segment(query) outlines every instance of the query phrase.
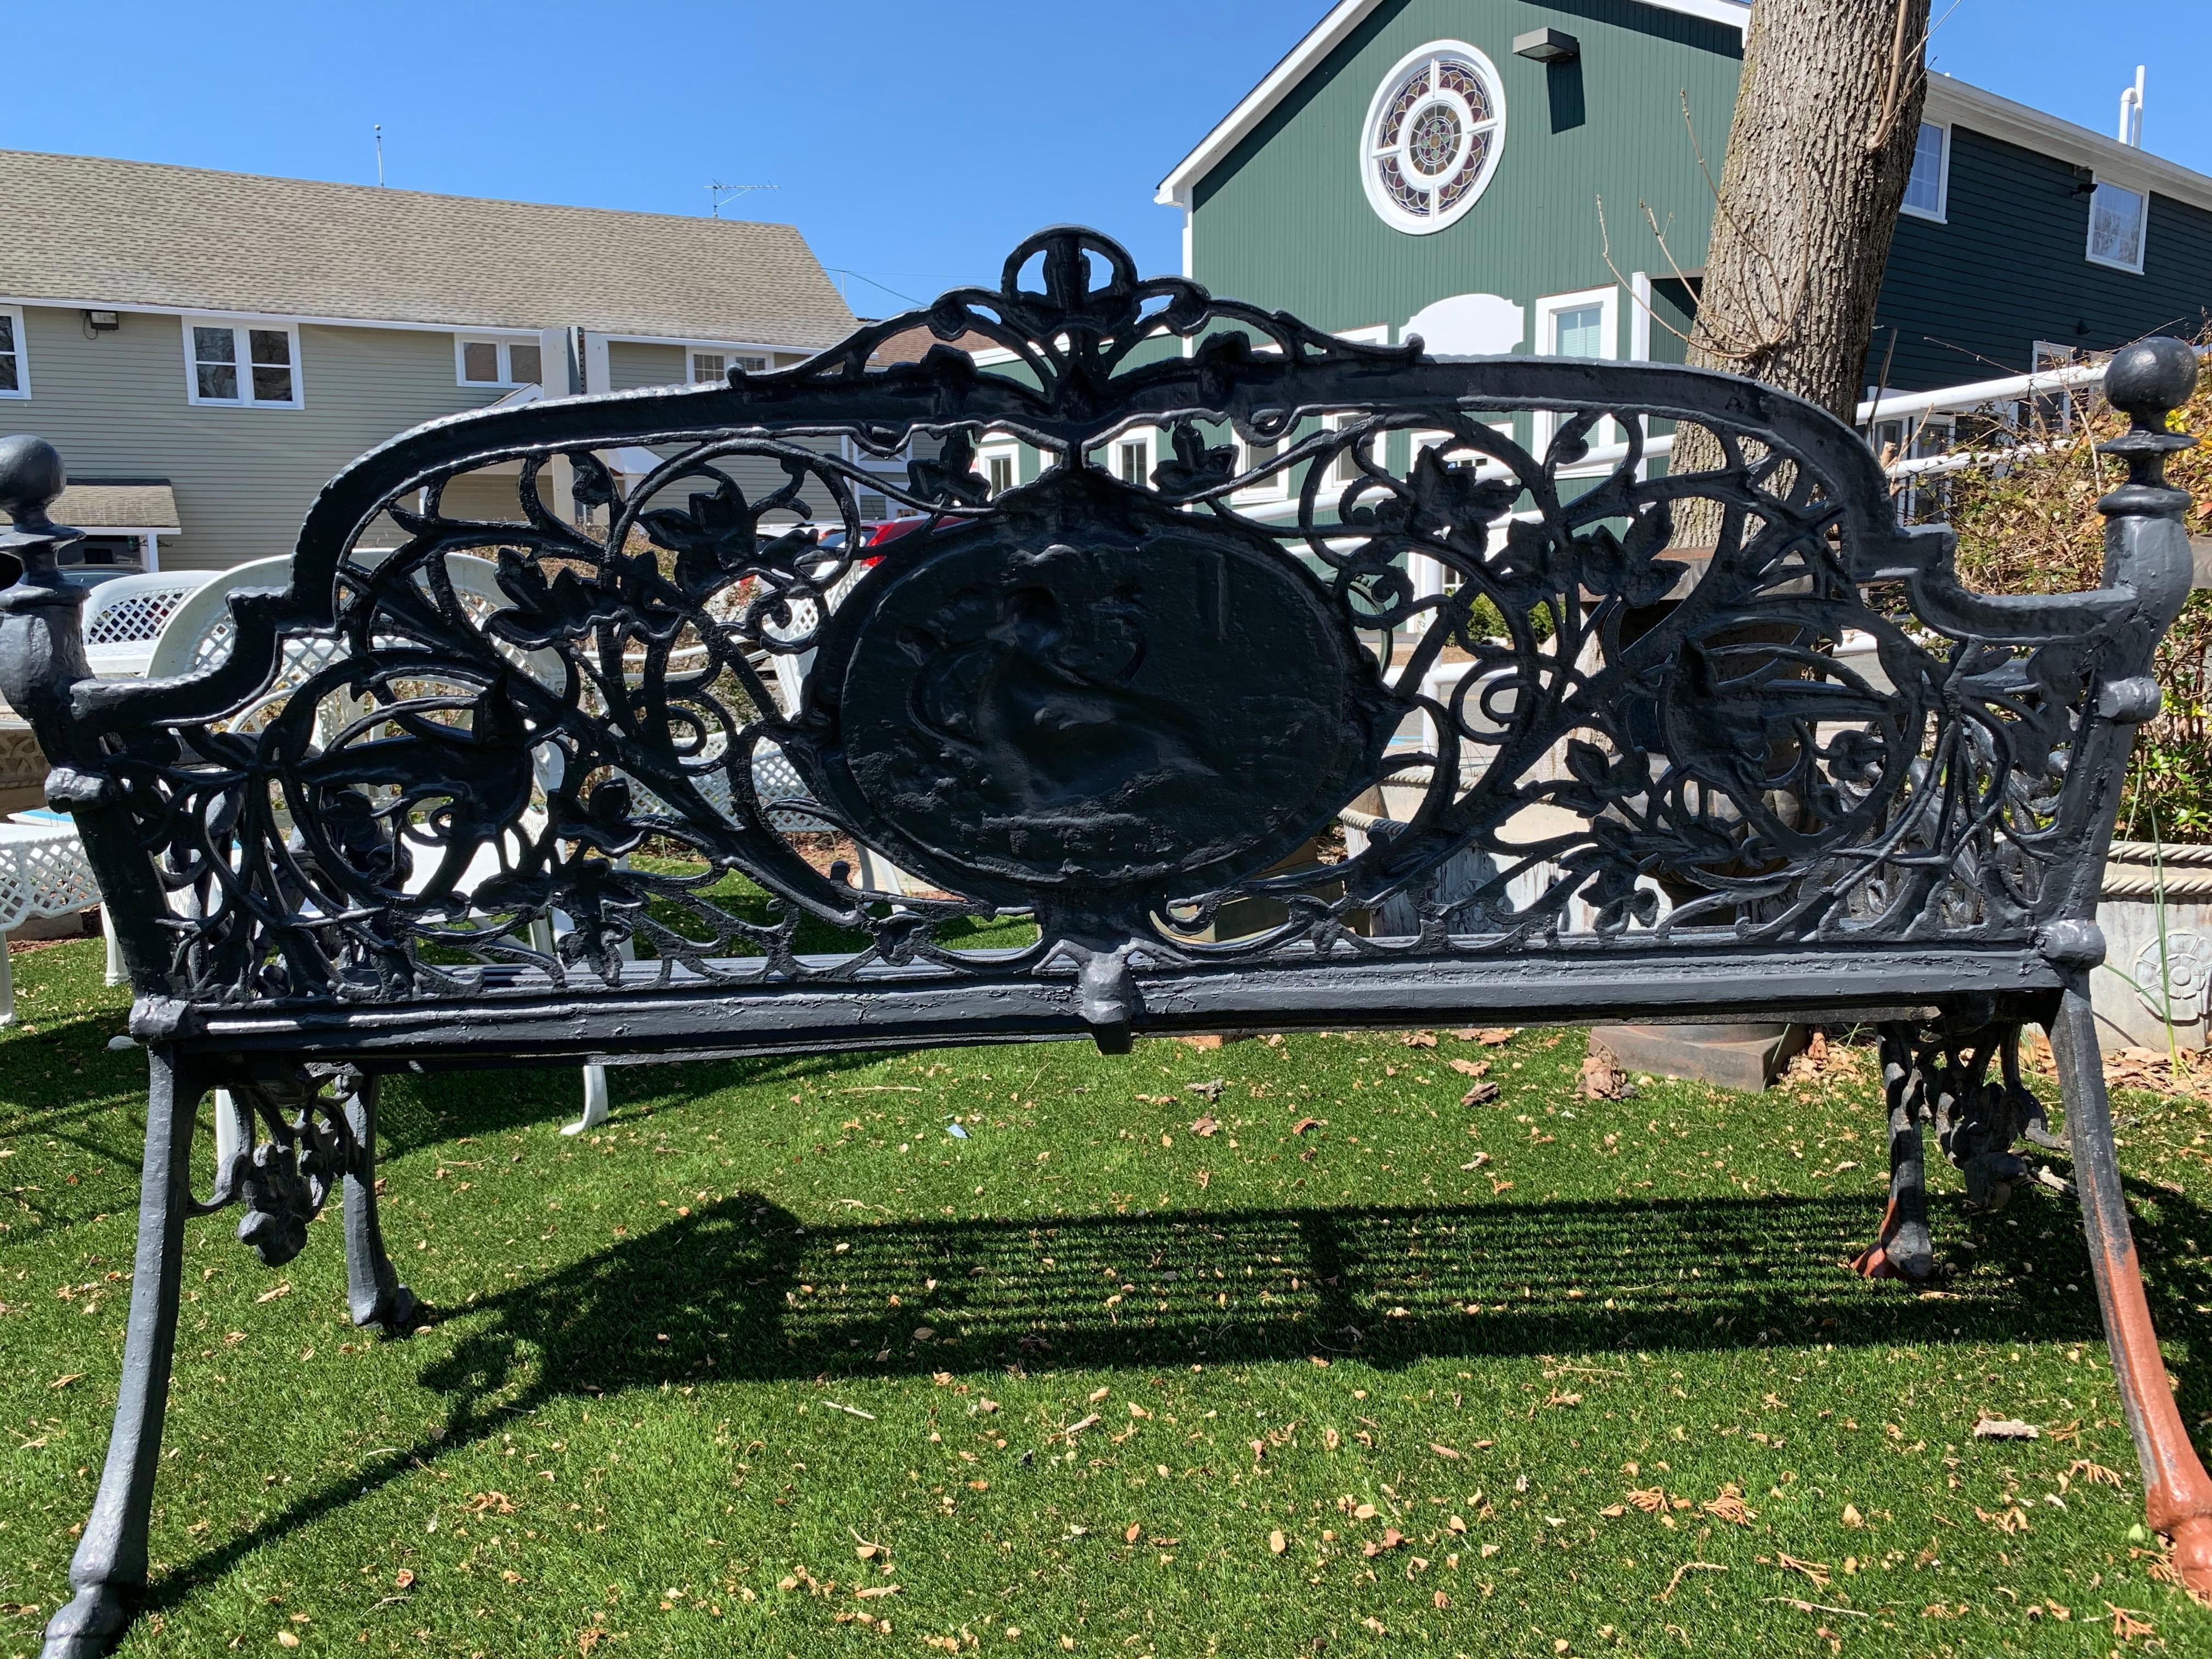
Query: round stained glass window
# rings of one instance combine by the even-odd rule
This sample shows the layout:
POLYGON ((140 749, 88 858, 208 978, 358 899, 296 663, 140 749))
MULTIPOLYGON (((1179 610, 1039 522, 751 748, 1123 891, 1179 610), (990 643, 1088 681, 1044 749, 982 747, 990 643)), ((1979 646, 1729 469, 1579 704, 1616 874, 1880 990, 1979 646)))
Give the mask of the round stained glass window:
POLYGON ((1395 65, 1376 92, 1363 132, 1360 160, 1364 185, 1370 204, 1387 223, 1411 234, 1428 234, 1446 228, 1470 209, 1486 186, 1503 151, 1505 105, 1495 68, 1484 54, 1462 42, 1445 41, 1426 46, 1395 65))

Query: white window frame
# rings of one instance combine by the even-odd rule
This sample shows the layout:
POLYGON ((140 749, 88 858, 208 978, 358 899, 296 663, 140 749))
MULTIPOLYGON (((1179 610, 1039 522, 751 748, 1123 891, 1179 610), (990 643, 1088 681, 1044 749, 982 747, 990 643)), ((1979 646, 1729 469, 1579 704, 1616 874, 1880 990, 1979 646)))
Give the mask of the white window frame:
MULTIPOLYGON (((1941 136, 1936 208, 1932 210, 1901 203, 1900 214, 1939 224, 1948 222, 1948 173, 1952 154, 1953 128, 1948 124, 1923 120, 1922 129, 1935 128, 1941 136)), ((1916 136, 1916 161, 1917 140, 1916 136)))
POLYGON ((188 403, 196 406, 238 410, 297 410, 305 407, 304 379, 300 327, 284 319, 186 314, 180 317, 188 403), (226 329, 233 334, 240 397, 228 399, 203 397, 198 390, 198 359, 194 331, 196 328, 226 329), (289 337, 293 398, 288 401, 263 400, 252 396, 250 334, 256 331, 283 332, 289 337))
MULTIPOLYGON (((1338 452, 1328 464, 1328 471, 1322 486, 1326 489, 1340 490, 1358 482, 1363 476, 1354 458, 1358 451, 1356 447, 1338 452)), ((1369 416, 1364 412, 1345 411, 1326 416, 1324 426, 1329 433, 1337 434, 1364 422, 1369 416)), ((1379 447, 1387 457, 1388 431, 1369 440, 1367 447, 1371 453, 1379 447)))
MULTIPOLYGON (((2024 415, 2030 409, 2036 410, 2044 423, 2068 434, 2074 430, 2076 406, 2071 388, 2040 392, 2020 404, 2024 415)), ((2037 339, 2032 343, 2031 374, 2040 374, 2079 366, 2083 360, 2083 349, 2075 343, 2037 339)))
MULTIPOLYGON (((1462 40, 1444 40, 1428 43, 1399 60, 1380 81, 1358 133, 1358 156, 1363 189, 1372 210, 1387 226, 1405 234, 1433 234, 1459 222, 1486 192, 1502 161, 1508 135, 1508 111, 1504 80, 1492 58, 1478 48, 1462 40), (1443 58, 1456 58, 1470 65, 1485 82, 1495 111, 1488 125, 1493 139, 1474 181, 1456 202, 1442 212, 1424 216, 1410 213, 1390 197, 1376 163, 1389 154, 1376 148, 1376 128, 1402 82, 1425 60, 1431 63, 1443 58)), ((1456 94, 1446 94, 1464 121, 1468 112, 1456 94)), ((1417 110, 1437 99, 1433 70, 1430 92, 1417 110)))
POLYGON ((2090 198, 2085 242, 2085 258, 2090 264, 2132 274, 2142 274, 2145 267, 2152 200, 2151 192, 2146 188, 2140 188, 2098 175, 2090 198), (2142 204, 2135 261, 2128 263, 2103 257, 2095 252, 2096 195, 2107 187, 2137 197, 2142 204))
MULTIPOLYGON (((1557 356, 1557 321, 1562 314, 1597 306, 1601 310, 1601 360, 1617 361, 1620 356, 1620 285, 1609 284, 1604 287, 1540 297, 1534 301, 1534 353, 1542 356, 1557 356)), ((1540 460, 1548 450, 1561 422, 1559 412, 1539 410, 1533 416, 1531 453, 1540 460)), ((1623 442, 1617 422, 1607 416, 1594 428, 1589 440, 1593 448, 1623 442)))
POLYGON ((749 374, 767 373, 774 368, 774 354, 764 349, 744 349, 711 343, 686 343, 684 347, 686 385, 709 385, 724 383, 729 367, 742 360, 749 374), (696 359, 703 355, 720 358, 724 365, 721 374, 707 380, 700 380, 696 359))
MULTIPOLYGON (((1269 502, 1286 501, 1291 495, 1290 467, 1279 467, 1270 477, 1258 483, 1246 485, 1234 493, 1234 498, 1239 501, 1269 502)), ((1235 438, 1237 472, 1242 473, 1255 465, 1253 446, 1240 435, 1235 438)), ((1271 465, 1280 460, 1283 454, 1298 441, 1294 431, 1273 441, 1275 453, 1271 465)))
POLYGON ((1121 474, 1122 447, 1131 446, 1141 447, 1143 458, 1139 477, 1135 481, 1135 488, 1149 489, 1152 473, 1158 465, 1158 443, 1156 431, 1149 427, 1124 431, 1110 439, 1106 447, 1106 469, 1117 482, 1127 483, 1121 474))
POLYGON ((511 349, 517 344, 537 346, 541 349, 541 374, 543 371, 541 334, 534 331, 506 333, 478 332, 454 335, 454 358, 457 385, 465 388, 487 389, 512 389, 526 385, 541 384, 538 380, 519 380, 512 374, 511 349), (477 380, 467 378, 465 372, 465 348, 471 344, 489 344, 496 348, 499 378, 493 380, 477 380))
MULTIPOLYGON (((1384 323, 1334 331, 1336 337, 1351 343, 1387 346, 1391 343, 1392 325, 1384 323)), ((1343 452, 1330 465, 1329 477, 1325 482, 1328 487, 1340 489, 1358 481, 1356 465, 1351 477, 1345 476, 1341 469, 1352 465, 1349 452, 1343 452)), ((1367 418, 1369 410, 1334 414, 1325 418, 1324 428, 1330 432, 1340 431, 1367 418)), ((1370 447, 1382 452, 1376 459, 1387 466, 1388 435, 1387 432, 1370 447)))
POLYGON ((25 315, 22 307, 0 305, 0 317, 8 319, 12 326, 17 385, 15 389, 0 389, 0 398, 26 400, 31 397, 30 374, 28 369, 25 315))
MULTIPOLYGON (((1011 483, 1006 487, 1010 490, 1021 485, 1020 446, 1012 442, 988 442, 978 447, 975 463, 977 475, 989 481, 991 463, 997 459, 1004 459, 1009 463, 1011 483)), ((994 491, 991 499, 996 500, 1000 492, 994 491)))

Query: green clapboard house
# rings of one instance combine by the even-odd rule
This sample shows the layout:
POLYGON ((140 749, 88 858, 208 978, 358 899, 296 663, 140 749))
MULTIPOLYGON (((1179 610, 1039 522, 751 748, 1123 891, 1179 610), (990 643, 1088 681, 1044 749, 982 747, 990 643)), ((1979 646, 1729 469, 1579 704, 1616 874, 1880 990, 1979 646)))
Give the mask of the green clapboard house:
MULTIPOLYGON (((1382 342, 1419 333, 1437 353, 1528 352, 1680 362, 1703 264, 1740 75, 1747 5, 1717 0, 1341 0, 1165 179, 1158 199, 1184 212, 1184 271, 1217 292, 1291 311, 1319 327, 1382 342)), ((2123 143, 1939 75, 1932 77, 1911 184, 1892 251, 1865 380, 1899 391, 1925 390, 2017 374, 2156 332, 2199 333, 2212 311, 2212 179, 2123 143)))

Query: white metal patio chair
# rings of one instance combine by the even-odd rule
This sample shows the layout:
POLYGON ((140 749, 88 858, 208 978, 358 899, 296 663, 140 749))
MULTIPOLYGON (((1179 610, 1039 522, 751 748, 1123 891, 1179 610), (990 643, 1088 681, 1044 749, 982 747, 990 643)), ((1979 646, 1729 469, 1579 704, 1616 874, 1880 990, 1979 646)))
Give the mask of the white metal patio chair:
MULTIPOLYGON (((228 604, 229 594, 244 588, 285 586, 290 580, 290 559, 282 556, 241 564, 205 582, 178 605, 150 653, 145 672, 148 678, 161 678, 201 671, 228 654, 233 629, 228 604)), ((334 640, 294 639, 287 641, 285 665, 262 696, 229 718, 230 726, 249 726, 264 711, 281 706, 296 686, 337 659, 343 647, 334 640)), ((468 554, 448 555, 445 562, 459 597, 479 616, 512 604, 496 583, 496 566, 468 554)), ((563 1127, 571 1135, 608 1118, 610 1106, 605 1067, 582 1067, 585 1103, 582 1118, 563 1127)), ((216 1112, 218 1168, 235 1153, 236 1117, 221 1100, 216 1112)), ((532 947, 550 951, 563 917, 532 925, 532 947)), ((495 874, 495 860, 488 848, 478 857, 486 867, 464 877, 464 883, 495 874)), ((123 977, 112 933, 108 942, 108 975, 111 984, 123 977)))

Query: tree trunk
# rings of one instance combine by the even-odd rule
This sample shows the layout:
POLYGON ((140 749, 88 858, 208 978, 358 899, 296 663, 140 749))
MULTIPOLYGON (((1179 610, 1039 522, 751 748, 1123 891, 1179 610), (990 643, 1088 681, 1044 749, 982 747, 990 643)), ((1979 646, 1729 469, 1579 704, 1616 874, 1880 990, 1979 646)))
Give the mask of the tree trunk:
MULTIPOLYGON (((1918 134, 1925 90, 1924 52, 1930 0, 1760 0, 1753 6, 1689 362, 1752 376, 1806 397, 1851 421, 1862 393, 1875 307, 1918 134)), ((1683 428, 1670 471, 1700 471, 1721 464, 1720 447, 1703 428, 1683 428)), ((1693 529, 1686 513, 1680 538, 1685 545, 1711 544, 1718 520, 1693 529)))

